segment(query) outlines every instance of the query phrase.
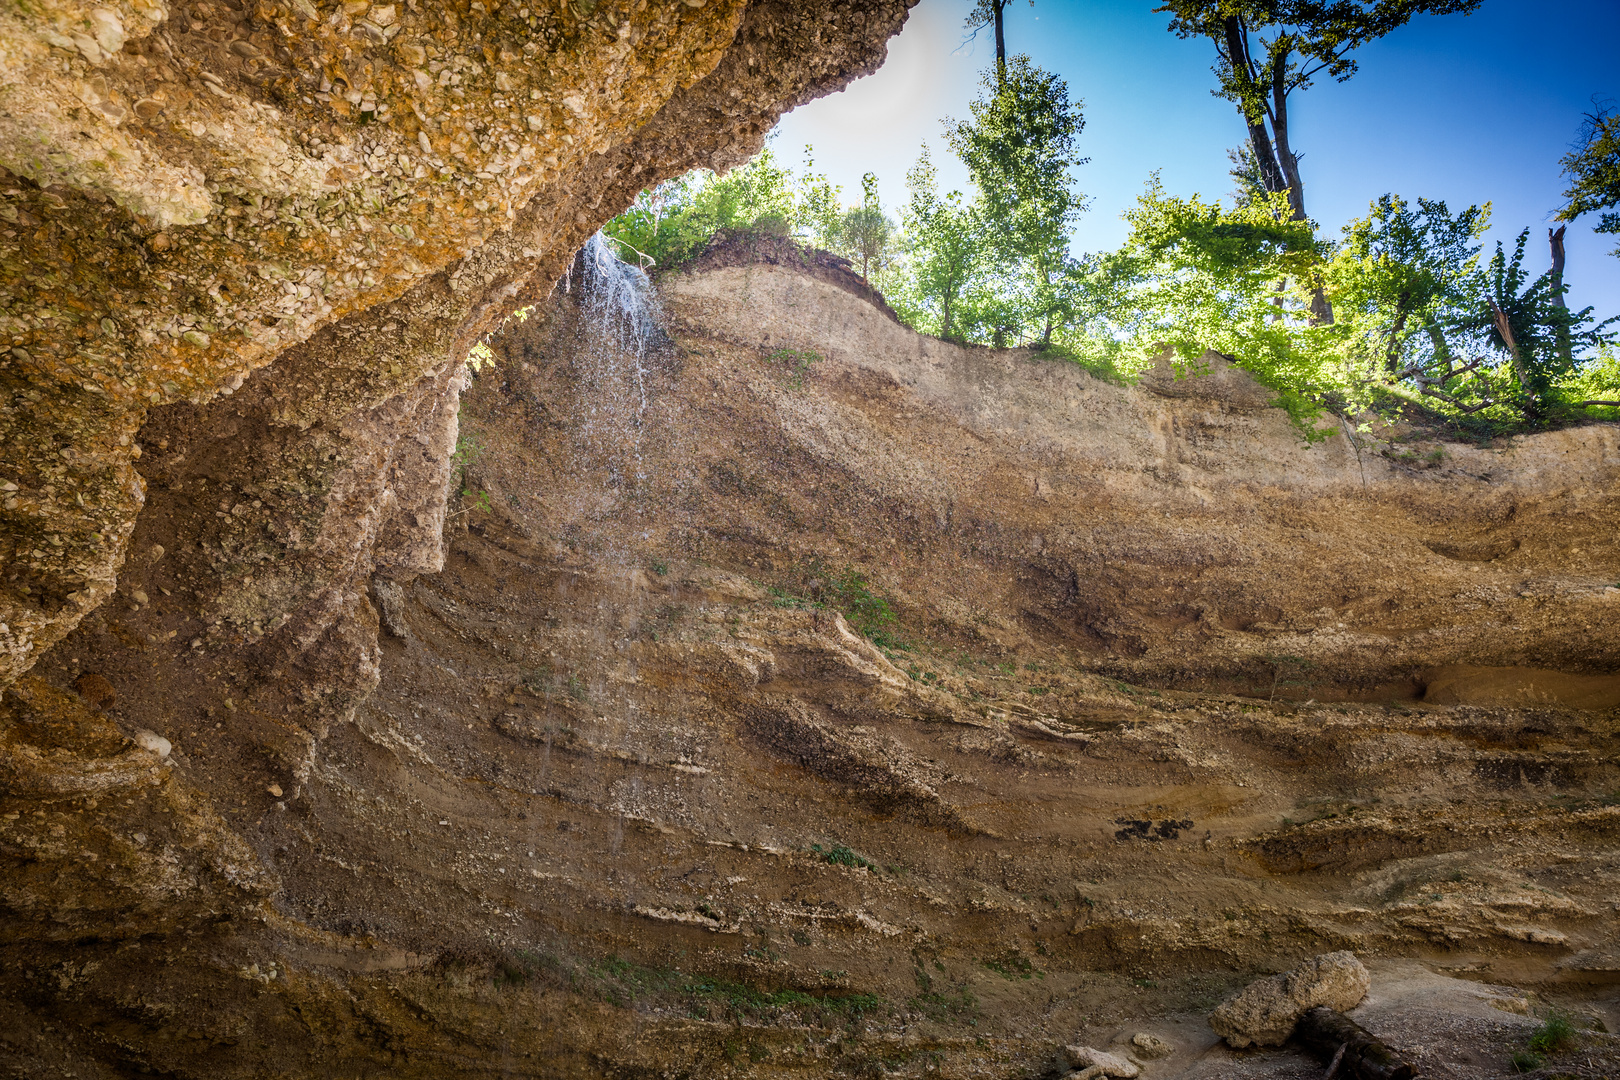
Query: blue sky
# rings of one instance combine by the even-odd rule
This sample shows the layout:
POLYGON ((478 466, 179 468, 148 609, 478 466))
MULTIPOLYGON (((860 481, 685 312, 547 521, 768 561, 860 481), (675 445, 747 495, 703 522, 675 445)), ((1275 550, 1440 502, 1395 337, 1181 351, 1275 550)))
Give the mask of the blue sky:
MULTIPOLYGON (((1383 192, 1444 199, 1454 208, 1489 201, 1493 204, 1491 240, 1511 241, 1526 225, 1533 230, 1527 263, 1539 274, 1547 265, 1546 229, 1566 184, 1558 166, 1594 96, 1620 100, 1620 3, 1615 0, 1486 0, 1473 16, 1422 17, 1360 51, 1361 72, 1347 83, 1322 82, 1292 98, 1290 131, 1301 160, 1308 210, 1329 237, 1383 192)), ((1126 234, 1120 215, 1141 192, 1150 172, 1159 170, 1168 191, 1223 196, 1232 188, 1225 151, 1244 137, 1234 105, 1211 95, 1213 46, 1204 40, 1181 41, 1169 33, 1154 0, 1125 3, 1016 1, 1008 7, 1007 47, 1064 76, 1086 117, 1078 184, 1094 201, 1076 233, 1077 250, 1115 247, 1126 234)), ((783 117, 773 143, 776 152, 797 166, 805 143, 814 144, 817 165, 855 201, 864 171, 877 173, 884 204, 893 211, 905 200, 904 175, 927 140, 945 185, 966 188, 966 175, 941 140, 941 117, 963 115, 994 49, 988 34, 964 47, 962 25, 970 0, 921 0, 878 73, 783 117)), ((1620 313, 1620 259, 1610 254, 1620 237, 1592 234, 1593 215, 1570 226, 1567 242, 1571 306, 1594 305, 1600 317, 1620 313)))

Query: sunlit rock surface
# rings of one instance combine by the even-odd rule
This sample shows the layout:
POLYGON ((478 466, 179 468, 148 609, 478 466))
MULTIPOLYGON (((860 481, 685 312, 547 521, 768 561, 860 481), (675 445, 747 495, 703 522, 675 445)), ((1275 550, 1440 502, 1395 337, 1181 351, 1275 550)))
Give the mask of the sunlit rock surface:
MULTIPOLYGON (((1547 1003, 1617 1028, 1620 814, 1616 713, 1607 699, 1617 434, 1604 424, 1473 448, 1388 429, 1310 446, 1238 371, 1119 388, 1029 352, 959 349, 905 331, 837 261, 770 245, 719 249, 658 285, 670 338, 633 357, 607 344, 582 271, 491 343, 497 361, 469 380, 454 429, 455 369, 416 378, 408 394, 306 429, 273 421, 314 375, 255 376, 231 399, 154 410, 142 435, 152 482, 115 598, 92 613, 6 699, 0 810, 2 1052, 20 1075, 112 1075, 287 1076, 1059 1076, 1071 1044, 1134 1059, 1146 1077, 1318 1075, 1321 1067, 1281 1050, 1239 1057, 1217 1045, 1208 1012, 1232 990, 1328 950, 1354 951, 1372 984, 1353 1016, 1433 1075, 1504 1075, 1547 1003), (133 741, 144 730, 172 744, 163 760, 133 741)), ((1617 1069, 1612 1037, 1583 1034, 1593 1076, 1617 1069)))
MULTIPOLYGON (((357 0, 204 0, 183 5, 137 3, 9 5, 0 19, 0 475, 0 684, 14 679, 111 592, 152 473, 139 432, 149 408, 185 401, 219 415, 219 423, 288 429, 316 487, 286 494, 314 502, 291 513, 319 517, 323 492, 371 451, 316 445, 345 427, 379 422, 391 399, 443 382, 474 340, 515 307, 546 292, 581 242, 647 184, 701 164, 724 169, 754 152, 780 112, 876 68, 910 5, 904 0, 791 4, 770 2, 362 3, 357 0)), ((268 598, 269 606, 330 605, 335 583, 312 568, 305 596, 268 598)), ((270 514, 242 514, 239 525, 274 531, 270 514)))

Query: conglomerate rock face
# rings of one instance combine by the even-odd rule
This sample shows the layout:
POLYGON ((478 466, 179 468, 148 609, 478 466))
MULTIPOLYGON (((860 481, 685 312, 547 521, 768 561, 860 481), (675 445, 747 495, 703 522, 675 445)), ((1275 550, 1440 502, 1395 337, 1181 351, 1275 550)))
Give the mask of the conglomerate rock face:
MULTIPOLYGON (((1502 1075, 1536 1021, 1527 992, 1615 1027, 1620 826, 1610 582, 1616 431, 1603 424, 1482 447, 1378 436, 1308 445, 1240 371, 1117 387, 1035 353, 959 348, 903 329, 829 260, 781 251, 713 252, 660 285, 670 338, 643 358, 609 349, 580 307, 579 277, 491 342, 497 361, 469 378, 447 509, 436 509, 456 374, 425 378, 383 406, 307 430, 270 423, 280 384, 251 382, 227 401, 156 409, 143 432, 153 484, 119 588, 7 695, 0 723, 0 1054, 16 1074, 231 1076, 1057 1076, 1068 1044, 1134 1057, 1146 1077, 1299 1075, 1299 1060, 1229 1056, 1205 1020, 1229 990, 1328 950, 1353 950, 1373 984, 1356 1017, 1432 1075, 1502 1075), (304 546, 292 561, 237 526, 257 500, 304 546), (251 642, 279 596, 320 596, 324 632, 309 609, 251 642), (328 482, 317 463, 347 439, 371 455, 328 482)), ((1593 1076, 1616 1068, 1620 1047, 1590 1035, 1593 1076)))
MULTIPOLYGON (((906 14, 907 0, 791 4, 740 0, 392 3, 221 0, 90 3, 53 1, 0 12, 0 435, 0 683, 9 683, 110 593, 146 490, 137 435, 149 408, 185 401, 205 410, 261 372, 264 423, 297 431, 337 427, 447 373, 508 311, 546 291, 584 238, 646 185, 697 165, 727 168, 754 152, 780 112, 875 68, 906 14)), ((348 450, 298 451, 326 462, 320 483, 341 486, 348 450)), ((245 514, 239 524, 275 531, 271 514, 245 514)), ((216 403, 227 418, 247 410, 216 403)))

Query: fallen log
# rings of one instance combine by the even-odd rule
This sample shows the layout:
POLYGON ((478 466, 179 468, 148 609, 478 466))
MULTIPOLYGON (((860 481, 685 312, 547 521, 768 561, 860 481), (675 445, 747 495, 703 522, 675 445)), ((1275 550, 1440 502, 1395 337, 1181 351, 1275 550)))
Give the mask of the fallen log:
POLYGON ((1325 1080, 1341 1077, 1351 1080, 1414 1080, 1416 1067, 1404 1061, 1389 1047, 1343 1014, 1327 1007, 1314 1007, 1300 1017, 1292 1036, 1302 1047, 1322 1061, 1331 1063, 1325 1080))

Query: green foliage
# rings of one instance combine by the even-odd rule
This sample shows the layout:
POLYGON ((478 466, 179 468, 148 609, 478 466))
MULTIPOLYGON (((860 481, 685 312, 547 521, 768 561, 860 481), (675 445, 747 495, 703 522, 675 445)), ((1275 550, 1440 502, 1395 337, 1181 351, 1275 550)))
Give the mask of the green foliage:
POLYGON ((805 375, 812 364, 820 361, 824 358, 814 350, 798 350, 782 348, 773 351, 765 359, 770 363, 779 363, 785 366, 789 372, 788 384, 791 389, 802 389, 805 375))
POLYGON ((1516 1071, 1522 1073, 1534 1071, 1542 1067, 1545 1063, 1545 1058, 1531 1050, 1521 1049, 1513 1052, 1510 1056, 1510 1061, 1516 1071))
POLYGON ((980 238, 982 230, 975 207, 964 204, 962 194, 956 190, 942 196, 938 191, 937 172, 926 145, 907 176, 909 200, 902 214, 905 272, 886 288, 887 298, 904 321, 920 331, 952 341, 963 341, 966 322, 964 312, 967 295, 979 286, 985 263, 980 238))
POLYGON ((854 629, 881 647, 888 648, 903 647, 891 628, 896 621, 891 605, 885 597, 871 588, 866 578, 851 567, 846 567, 842 572, 828 576, 823 594, 827 603, 841 611, 854 629))
MULTIPOLYGON (((1559 214, 1560 220, 1571 221, 1586 213, 1602 211, 1596 231, 1602 233, 1620 233, 1620 213, 1613 208, 1620 206, 1620 116, 1609 105, 1599 105, 1585 119, 1576 145, 1560 162, 1571 184, 1564 194, 1569 201, 1559 214)), ((1620 257, 1620 245, 1613 253, 1620 257)))
POLYGON ((1555 1011, 1549 1015, 1531 1035, 1528 1041, 1528 1049, 1537 1054, 1557 1054, 1572 1048, 1576 1041, 1576 1028, 1568 1015, 1555 1011))
POLYGON ((1267 194, 1260 164, 1251 143, 1246 142, 1226 151, 1230 165, 1229 174, 1234 182, 1234 188, 1228 196, 1235 206, 1245 206, 1267 194))
POLYGON ((808 597, 790 592, 780 586, 771 586, 768 590, 776 607, 818 609, 831 608, 842 613, 852 628, 883 649, 904 648, 893 628, 897 620, 888 599, 872 588, 863 574, 848 565, 841 571, 832 571, 818 559, 813 559, 799 571, 799 587, 808 597))
MULTIPOLYGON (((1479 261, 1480 239, 1489 222, 1490 206, 1470 207, 1453 216, 1444 202, 1419 198, 1415 209, 1399 196, 1385 195, 1372 204, 1368 215, 1344 226, 1345 240, 1322 272, 1338 322, 1321 336, 1332 342, 1349 378, 1367 388, 1382 386, 1397 394, 1414 393, 1451 407, 1454 412, 1479 411, 1496 391, 1490 369, 1482 362, 1464 362, 1459 357, 1479 354, 1484 341, 1473 327, 1486 287, 1479 261)), ((1365 397, 1350 386, 1344 396, 1355 401, 1365 397)))
POLYGON ((451 456, 452 467, 460 473, 477 464, 485 449, 484 437, 474 428, 462 428, 458 433, 455 447, 451 456))
POLYGON ((1085 207, 1085 198, 1076 188, 1070 171, 1088 160, 1078 155, 1075 142, 1085 123, 1079 108, 1070 101, 1066 82, 1020 55, 981 77, 981 95, 970 103, 971 120, 947 124, 946 140, 967 167, 977 192, 975 203, 981 238, 993 260, 991 269, 998 279, 993 310, 982 310, 977 321, 998 345, 1023 331, 1045 343, 1069 315, 1069 234, 1085 207))
POLYGON ((1444 202, 1419 198, 1416 210, 1399 196, 1385 194, 1372 204, 1369 214, 1344 226, 1345 238, 1325 272, 1337 318, 1363 337, 1362 347, 1370 357, 1383 353, 1385 368, 1391 375, 1412 367, 1429 370, 1448 361, 1453 350, 1435 335, 1463 322, 1483 291, 1478 264, 1479 240, 1488 225, 1491 206, 1472 206, 1453 217, 1444 202))
POLYGON ((798 179, 796 220, 799 234, 814 246, 829 250, 837 246, 841 227, 840 188, 829 181, 826 176, 815 172, 812 149, 808 144, 805 148, 804 167, 798 179))
POLYGON ((1344 228, 1344 241, 1335 248, 1315 239, 1313 223, 1292 217, 1286 195, 1255 192, 1237 207, 1168 195, 1155 178, 1126 218, 1133 228, 1123 248, 1096 261, 1087 278, 1103 316, 1089 326, 1076 325, 1068 340, 1103 345, 1101 355, 1126 376, 1144 370, 1167 347, 1173 350, 1178 373, 1195 372, 1206 348, 1230 357, 1270 389, 1309 439, 1324 437, 1337 425, 1318 422, 1328 402, 1338 411, 1386 410, 1420 400, 1433 411, 1486 429, 1542 421, 1598 402, 1619 400, 1620 374, 1613 357, 1613 320, 1596 324, 1589 309, 1572 313, 1562 304, 1562 287, 1548 272, 1533 280, 1525 266, 1526 231, 1510 255, 1502 248, 1482 267, 1480 238, 1489 220, 1489 206, 1452 213, 1444 202, 1384 195, 1344 228), (1310 286, 1320 282, 1338 318, 1326 325, 1311 317, 1310 286))
POLYGON ((1501 368, 1502 380, 1511 374, 1512 388, 1499 393, 1501 400, 1510 401, 1526 419, 1534 421, 1546 417, 1557 405, 1570 403, 1566 386, 1572 377, 1579 379, 1587 352, 1611 346, 1616 342, 1612 327, 1620 317, 1596 323, 1590 307, 1572 313, 1563 301, 1564 287, 1547 272, 1532 280, 1523 265, 1529 230, 1525 228, 1517 238, 1513 255, 1508 257, 1500 241, 1485 273, 1485 295, 1468 327, 1483 334, 1506 361, 1501 368))
POLYGON ((1171 14, 1169 29, 1181 38, 1206 37, 1215 45, 1217 60, 1213 70, 1219 80, 1218 95, 1234 102, 1249 131, 1248 154, 1238 167, 1267 194, 1288 194, 1291 217, 1306 218, 1304 194, 1289 131, 1288 98, 1294 91, 1306 89, 1323 73, 1341 82, 1353 76, 1358 67, 1353 51, 1399 28, 1418 14, 1470 13, 1481 0, 1175 0, 1168 0, 1155 10, 1171 14))
POLYGON ((763 990, 730 980, 691 975, 670 969, 650 967, 613 957, 572 971, 570 981, 574 987, 620 1007, 630 1007, 640 1002, 683 1003, 698 1016, 717 1008, 732 1019, 776 1017, 788 1009, 797 1012, 814 1022, 854 1020, 884 1007, 883 999, 871 994, 814 994, 794 989, 763 990))
POLYGON ((707 170, 697 170, 642 191, 633 205, 604 226, 603 232, 616 242, 625 261, 637 260, 645 267, 672 268, 700 253, 719 230, 742 230, 796 239, 862 261, 863 274, 882 266, 891 246, 893 227, 876 200, 876 177, 868 173, 863 183, 865 196, 861 205, 846 210, 839 204, 840 189, 821 174, 816 173, 810 148, 806 147, 803 170, 796 176, 780 163, 769 146, 755 158, 720 178, 707 170))
POLYGON ((868 278, 870 269, 880 268, 889 250, 893 232, 893 224, 882 209, 876 191, 877 178, 872 172, 863 174, 863 203, 845 212, 839 226, 838 238, 860 263, 862 278, 868 278))
POLYGON ((1620 419, 1620 354, 1611 343, 1599 347, 1593 356, 1577 367, 1574 373, 1563 381, 1558 389, 1572 402, 1583 402, 1592 414, 1611 420, 1620 419))
POLYGON ((1132 230, 1122 248, 1101 262, 1095 272, 1101 289, 1115 297, 1109 318, 1113 335, 1124 342, 1118 363, 1128 373, 1147 369, 1166 348, 1173 350, 1178 373, 1198 373, 1205 350, 1213 349, 1230 357, 1276 393, 1274 403, 1287 410, 1309 439, 1323 437, 1327 432, 1311 423, 1321 412, 1318 396, 1343 387, 1341 377, 1324 360, 1314 328, 1302 324, 1304 298, 1279 283, 1300 280, 1324 254, 1309 222, 1291 219, 1285 195, 1263 195, 1233 210, 1195 196, 1186 199, 1167 194, 1155 174, 1137 206, 1124 215, 1132 230))
POLYGON ((604 226, 603 233, 617 242, 623 258, 666 269, 698 254, 719 229, 753 229, 777 235, 789 235, 801 224, 801 184, 813 184, 816 178, 806 177, 798 185, 789 171, 780 165, 769 146, 751 161, 722 177, 701 169, 641 191, 633 205, 604 226))
POLYGON ((1288 91, 1308 88, 1319 73, 1342 82, 1353 76, 1359 66, 1352 53, 1365 44, 1389 34, 1420 14, 1470 13, 1481 0, 1283 0, 1168 0, 1154 11, 1171 13, 1170 30, 1181 37, 1208 37, 1224 45, 1233 22, 1241 32, 1260 34, 1264 59, 1253 57, 1252 66, 1245 66, 1241 55, 1235 68, 1230 52, 1222 51, 1216 68, 1224 96, 1263 112, 1272 82, 1280 78, 1288 91))
POLYGON ((982 962, 984 967, 1010 981, 1028 980, 1037 975, 1044 977, 1044 974, 1036 970, 1032 962, 1027 958, 1015 953, 1008 953, 1000 957, 982 962))
POLYGON ((451 491, 459 490, 463 506, 456 516, 475 510, 485 513, 493 513, 494 505, 488 491, 482 488, 462 485, 468 471, 477 465, 485 450, 485 443, 482 435, 476 429, 466 428, 459 433, 456 444, 451 456, 451 491))
POLYGON ((855 868, 880 869, 877 864, 859 855, 847 846, 841 845, 834 845, 824 850, 821 845, 812 843, 809 848, 820 860, 830 864, 855 868))

